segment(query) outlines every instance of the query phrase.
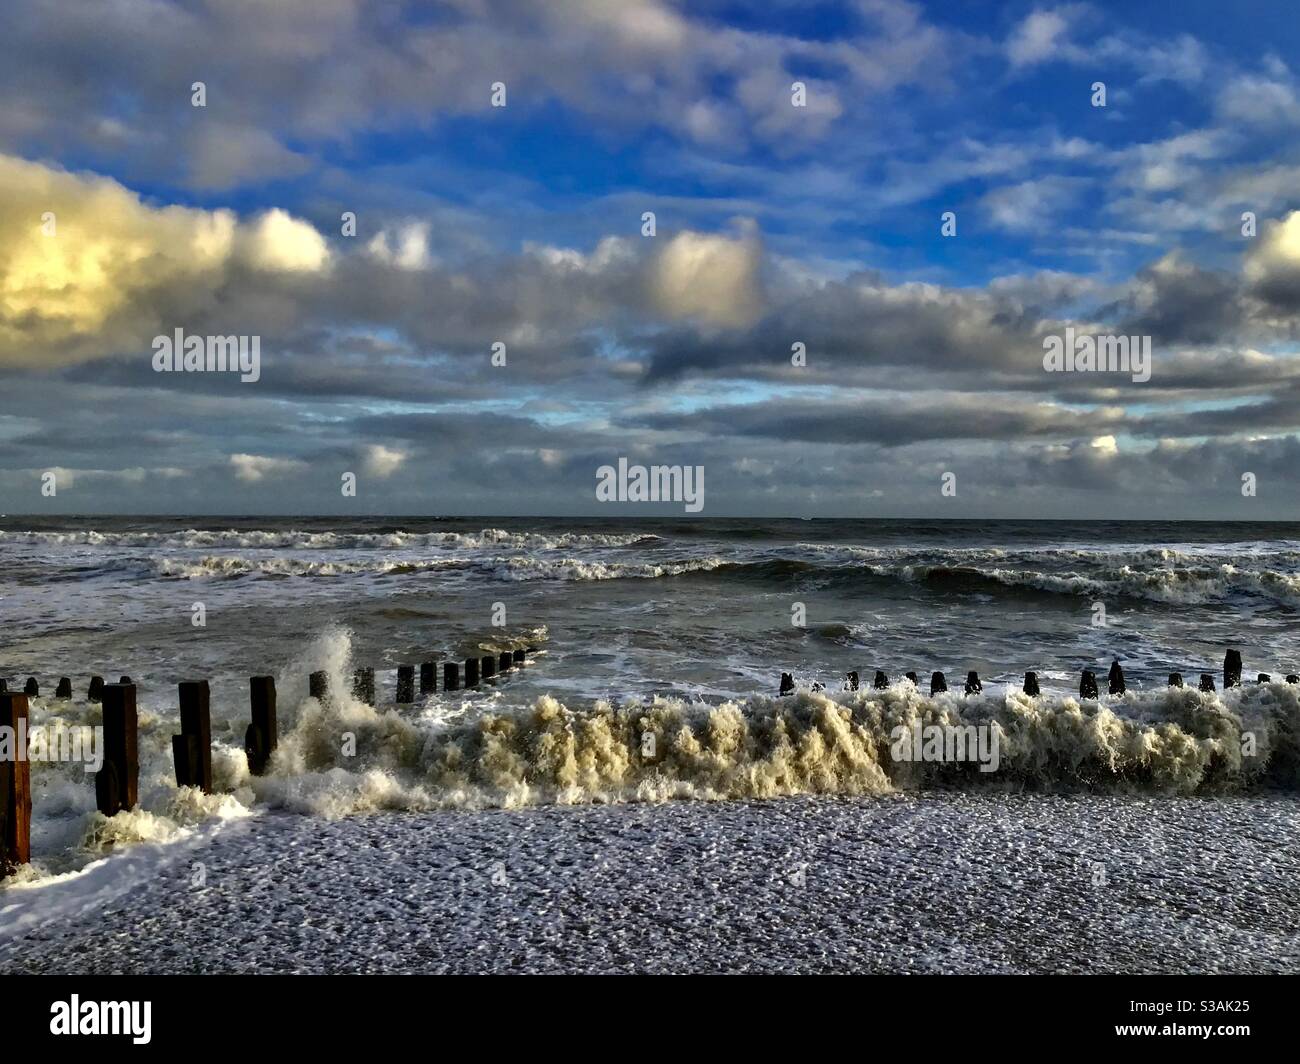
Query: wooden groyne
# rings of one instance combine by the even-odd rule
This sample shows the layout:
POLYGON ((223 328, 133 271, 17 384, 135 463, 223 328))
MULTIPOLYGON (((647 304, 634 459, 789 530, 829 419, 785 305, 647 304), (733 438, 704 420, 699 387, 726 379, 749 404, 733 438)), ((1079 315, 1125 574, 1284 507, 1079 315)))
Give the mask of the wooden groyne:
MULTIPOLYGON (((103 765, 94 778, 98 811, 108 817, 137 806, 139 777, 137 688, 128 675, 109 685, 98 675, 90 677, 86 700, 103 704, 103 765)), ((209 682, 194 679, 178 684, 180 731, 171 740, 177 784, 213 793, 209 682)), ((10 742, 16 756, 0 758, 0 875, 7 875, 30 859, 31 784, 25 749, 19 757, 16 742, 10 742)), ((251 774, 265 775, 278 744, 277 695, 274 677, 263 675, 249 679, 249 720, 243 742, 251 774)), ((532 647, 442 662, 442 691, 450 692, 473 687, 524 666, 532 647)), ((0 725, 14 737, 27 735, 31 698, 40 697, 38 678, 30 677, 21 692, 7 690, 7 684, 0 679, 0 725)), ((394 703, 400 706, 414 701, 417 674, 422 698, 437 693, 438 662, 398 665, 394 703)), ((363 666, 355 670, 352 681, 353 697, 375 706, 375 669, 363 666)), ((1243 685, 1243 664, 1239 651, 1226 651, 1221 681, 1225 690, 1243 685)), ((308 676, 308 695, 326 703, 332 696, 329 672, 317 669, 308 676)), ((1128 691, 1128 680, 1117 658, 1107 672, 1107 693, 1120 697, 1128 691)), ((1083 668, 1079 683, 1080 698, 1100 698, 1096 671, 1083 668)), ((977 671, 968 671, 962 688, 967 696, 981 693, 984 687, 977 671)), ((1030 698, 1041 695, 1037 672, 1025 672, 1022 689, 1030 698)), ((949 692, 945 672, 934 671, 929 679, 931 695, 949 692)), ((786 697, 797 692, 793 673, 781 673, 779 694, 786 697)), ((58 680, 55 699, 70 699, 73 685, 67 676, 58 680)), ((1199 690, 1209 693, 1216 690, 1214 673, 1200 674, 1199 690)), ((891 682, 884 670, 874 670, 873 689, 886 689, 891 682)), ((858 691, 860 672, 848 672, 843 689, 858 691)), ((1167 687, 1183 687, 1183 673, 1168 673, 1167 687)), ((1257 673, 1256 684, 1272 683, 1270 673, 1257 673)), ((915 686, 919 683, 916 671, 908 671, 904 677, 915 686)), ((1300 674, 1286 674, 1287 684, 1300 684, 1300 674)))
MULTIPOLYGON (((137 805, 139 772, 137 688, 128 675, 108 685, 97 674, 89 679, 86 701, 103 705, 103 764, 95 776, 96 808, 108 817, 137 805)), ((39 697, 39 680, 29 677, 22 692, 8 690, 7 681, 0 679, 0 727, 9 729, 11 757, 0 758, 0 877, 7 876, 30 860, 31 789, 29 760, 18 744, 29 734, 30 699, 39 697)), ((209 681, 192 679, 178 684, 180 732, 171 738, 176 783, 213 793, 209 681)), ((245 732, 244 746, 250 772, 258 776, 266 773, 278 742, 276 684, 271 675, 249 677, 250 720, 245 732)), ((525 665, 531 646, 465 660, 465 689, 525 665)), ((352 689, 355 698, 375 706, 375 669, 364 666, 355 670, 352 689)), ((403 664, 397 668, 395 704, 413 703, 416 666, 403 664)), ((308 675, 308 695, 324 702, 331 697, 329 673, 320 669, 308 675)), ((437 662, 427 661, 418 665, 420 696, 436 694, 437 662)), ((443 690, 460 691, 460 664, 443 662, 443 690)), ((72 679, 61 677, 56 687, 55 700, 71 700, 72 679)))
MULTIPOLYGON (((1222 678, 1224 689, 1241 686, 1243 667, 1240 651, 1229 649, 1225 655, 1222 678)), ((1110 695, 1123 695, 1128 689, 1124 669, 1116 658, 1110 665, 1107 676, 1107 690, 1110 695)), ((1084 668, 1080 673, 1079 694, 1081 698, 1096 699, 1100 697, 1096 671, 1084 668)), ((948 692, 949 688, 944 671, 933 671, 929 684, 930 696, 948 692)), ((1037 672, 1029 671, 1024 674, 1022 692, 1036 698, 1041 694, 1037 672)), ((777 696, 788 696, 797 693, 793 673, 781 672, 777 696)), ((963 693, 969 695, 982 693, 982 684, 977 671, 968 671, 963 693)), ((1198 690, 1209 693, 1216 692, 1214 673, 1201 673, 1198 690)), ((856 692, 859 688, 859 671, 846 672, 842 690, 856 692)), ((872 686, 877 690, 889 687, 889 677, 883 670, 875 670, 872 686)), ((1168 673, 1167 687, 1184 687, 1182 672, 1168 673)), ((1271 674, 1258 672, 1256 684, 1273 683, 1271 674)), ((904 677, 915 686, 919 686, 918 673, 909 670, 904 677)), ((1285 675, 1285 683, 1300 684, 1300 674, 1285 675)), ((822 684, 815 684, 812 690, 824 690, 822 684)))

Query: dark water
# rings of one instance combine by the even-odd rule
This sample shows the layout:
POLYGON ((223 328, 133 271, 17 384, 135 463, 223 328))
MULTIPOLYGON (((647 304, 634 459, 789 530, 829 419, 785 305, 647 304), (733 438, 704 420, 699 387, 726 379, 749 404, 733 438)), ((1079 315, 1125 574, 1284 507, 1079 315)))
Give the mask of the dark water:
POLYGON ((862 521, 291 518, 7 518, 0 520, 0 588, 5 614, 0 675, 130 674, 147 690, 200 674, 232 686, 304 653, 318 634, 336 625, 349 630, 354 660, 393 670, 397 664, 527 643, 547 649, 542 665, 493 694, 500 701, 529 700, 544 691, 562 696, 631 698, 668 691, 707 699, 772 690, 781 670, 836 687, 847 670, 979 672, 987 681, 1009 681, 1034 668, 1052 685, 1070 687, 1080 667, 1102 668, 1119 656, 1136 685, 1162 683, 1168 671, 1217 671, 1226 645, 1241 647, 1248 671, 1300 672, 1300 523, 862 521), (205 626, 193 625, 196 603, 205 610, 205 626))

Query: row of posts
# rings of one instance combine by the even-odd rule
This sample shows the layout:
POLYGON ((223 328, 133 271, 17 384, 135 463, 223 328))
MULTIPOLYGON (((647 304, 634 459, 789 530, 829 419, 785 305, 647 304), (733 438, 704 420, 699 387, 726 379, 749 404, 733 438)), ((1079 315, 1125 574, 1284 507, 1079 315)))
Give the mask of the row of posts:
MULTIPOLYGON (((1223 669, 1223 685, 1225 689, 1241 685, 1243 667, 1240 652, 1231 649, 1226 652, 1223 669)), ((1125 676, 1120 662, 1116 659, 1111 664, 1107 679, 1108 692, 1112 695, 1121 695, 1127 691, 1125 676)), ((1098 681, 1094 671, 1086 669, 1081 674, 1079 689, 1080 698, 1099 698, 1098 681)), ((1025 673, 1022 691, 1027 695, 1036 697, 1041 693, 1037 673, 1032 671, 1025 673)), ((930 695, 949 691, 945 673, 936 670, 930 678, 930 695)), ((968 674, 963 688, 967 695, 982 693, 982 684, 977 672, 972 670, 968 674)), ((793 674, 782 672, 778 696, 787 696, 795 693, 793 674)), ((1212 692, 1216 691, 1214 674, 1204 673, 1200 675, 1199 691, 1212 692)), ((852 671, 846 674, 844 690, 857 691, 860 685, 858 672, 852 671)), ((890 680, 885 672, 876 670, 872 686, 877 689, 889 688, 890 680)), ((1168 675, 1167 687, 1184 687, 1183 675, 1177 671, 1168 675)), ((919 686, 919 678, 915 672, 907 672, 904 677, 915 686, 919 686)), ((1257 684, 1272 683, 1271 674, 1261 673, 1257 677, 1257 684)), ((1288 674, 1285 678, 1288 684, 1300 684, 1300 675, 1288 674)), ((823 690, 822 684, 815 684, 812 690, 823 690)))
MULTIPOLYGON (((445 661, 442 665, 442 691, 449 692, 472 687, 525 664, 526 652, 523 648, 492 655, 468 658, 462 663, 445 661)), ((417 665, 399 665, 394 702, 406 704, 416 701, 417 665)), ((374 668, 364 667, 354 670, 351 696, 369 705, 375 705, 374 668)), ((437 692, 437 662, 425 662, 418 665, 419 697, 424 698, 437 692)), ((317 671, 309 676, 309 692, 311 696, 323 700, 329 696, 329 677, 326 671, 317 671)))
MULTIPOLYGON (((91 677, 87 699, 102 704, 104 761, 95 778, 96 806, 106 817, 135 807, 138 799, 138 720, 135 684, 126 675, 117 683, 105 684, 101 676, 91 677)), ((15 742, 14 757, 0 759, 0 878, 30 860, 31 787, 29 761, 16 747, 19 736, 28 734, 29 698, 39 696, 39 683, 30 677, 23 693, 9 692, 5 681, 0 679, 0 727, 10 727, 15 742)), ((181 731, 171 739, 177 786, 194 786, 209 794, 213 790, 209 683, 204 680, 182 682, 178 685, 181 731)), ((264 775, 278 742, 276 688, 273 676, 254 676, 250 678, 250 718, 244 742, 250 773, 264 775)), ((526 663, 526 652, 522 649, 464 661, 464 687, 470 687, 526 663)), ((354 673, 353 696, 375 705, 374 668, 361 668, 354 673)), ((414 702, 415 666, 399 666, 395 702, 414 702)), ((435 693, 436 663, 428 662, 419 665, 420 695, 435 693)), ((455 691, 461 688, 461 664, 443 663, 443 691, 455 691)), ((328 697, 328 674, 322 671, 309 675, 309 695, 321 699, 328 697)), ((71 698, 71 681, 66 677, 59 680, 55 698, 71 698)))

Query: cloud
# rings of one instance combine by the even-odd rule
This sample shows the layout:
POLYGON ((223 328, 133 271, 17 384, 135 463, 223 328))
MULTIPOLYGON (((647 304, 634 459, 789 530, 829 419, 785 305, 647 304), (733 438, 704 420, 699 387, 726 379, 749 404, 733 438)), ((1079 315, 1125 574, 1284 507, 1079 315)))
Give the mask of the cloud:
POLYGON ((293 218, 283 209, 276 208, 265 212, 246 226, 242 234, 242 250, 247 261, 253 268, 270 272, 282 271, 295 273, 320 271, 327 266, 330 258, 329 249, 324 239, 310 224, 293 218))
POLYGON ((761 310, 762 300, 758 277, 761 248, 755 236, 750 234, 735 238, 684 231, 672 237, 654 261, 651 283, 655 305, 670 319, 694 318, 710 324, 732 326, 750 323, 761 310))
POLYGON ((267 478, 300 471, 306 467, 302 461, 240 453, 229 455, 229 463, 233 468, 237 479, 249 483, 257 483, 267 478))
POLYGON ((398 470, 408 457, 407 452, 401 450, 389 448, 382 445, 370 445, 365 448, 364 457, 364 468, 366 472, 381 479, 386 479, 398 470))
POLYGON ((312 273, 328 263, 328 248, 309 225, 279 210, 269 211, 250 223, 240 223, 232 211, 150 206, 117 182, 93 175, 73 173, 0 155, 0 365, 49 367, 146 347, 154 335, 168 332, 211 310, 223 283, 236 271, 312 273))
POLYGON ((1267 303, 1289 312, 1300 311, 1300 211, 1292 211, 1284 219, 1266 224, 1245 259, 1244 272, 1254 292, 1267 303))
POLYGON ((159 0, 138 4, 87 5, 76 0, 51 0, 10 14, 0 46, 0 149, 26 151, 37 141, 48 149, 90 148, 134 173, 210 190, 307 173, 314 156, 365 135, 452 117, 490 114, 489 85, 498 80, 508 85, 509 108, 532 113, 557 103, 610 129, 663 129, 701 143, 782 143, 789 137, 821 137, 835 124, 842 98, 870 101, 902 85, 930 81, 949 68, 957 35, 926 21, 919 7, 897 0, 863 2, 836 40, 719 23, 714 13, 689 11, 669 0, 577 1, 539 5, 518 0, 450 3, 430 15, 415 4, 372 5, 358 0, 278 0, 273 10, 240 2, 197 4, 159 0), (791 108, 789 85, 796 78, 818 85, 805 110, 791 108), (191 108, 188 88, 198 78, 207 84, 208 107, 191 108), (821 70, 834 71, 834 84, 817 76, 821 70), (54 73, 74 69, 75 79, 54 73))
POLYGON ((1043 62, 1053 57, 1063 36, 1070 27, 1071 13, 1069 9, 1049 11, 1035 11, 1018 24, 1006 42, 1005 50, 1009 61, 1015 67, 1028 66, 1043 62))
POLYGON ((394 232, 382 228, 366 245, 368 252, 379 262, 401 269, 412 270, 424 269, 432 264, 428 243, 430 225, 425 222, 410 222, 394 232))
POLYGON ((982 198, 982 205, 992 224, 1012 232, 1041 232, 1056 228, 1060 219, 1074 200, 1083 182, 1079 179, 1059 176, 1050 176, 992 189, 982 198))

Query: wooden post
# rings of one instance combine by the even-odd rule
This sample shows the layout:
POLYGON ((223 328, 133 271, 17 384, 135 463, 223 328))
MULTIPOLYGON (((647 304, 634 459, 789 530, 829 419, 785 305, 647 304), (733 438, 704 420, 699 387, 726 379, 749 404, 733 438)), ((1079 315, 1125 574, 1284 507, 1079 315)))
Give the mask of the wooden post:
POLYGON ((1090 670, 1082 670, 1079 693, 1081 698, 1088 698, 1095 699, 1099 697, 1098 688, 1095 673, 1090 670))
POLYGON ((476 686, 479 682, 479 660, 476 658, 468 658, 464 663, 464 681, 466 688, 476 686))
POLYGON ((444 662, 443 667, 443 688, 445 692, 458 690, 460 685, 459 668, 459 664, 455 662, 444 662))
POLYGON ((135 807, 138 797, 138 721, 135 685, 118 683, 105 685, 103 689, 104 765, 96 775, 97 802, 100 812, 109 817, 124 809, 129 810, 135 807))
POLYGON ((329 680, 328 673, 322 669, 309 674, 309 696, 323 702, 328 697, 329 687, 329 680))
POLYGON ((175 774, 178 787, 199 787, 201 776, 201 754, 197 735, 182 734, 173 734, 171 741, 175 774))
POLYGON ((173 750, 178 786, 194 786, 209 794, 213 791, 211 751, 210 694, 208 680, 180 682, 178 690, 182 734, 173 737, 173 750))
POLYGON ((486 680, 492 678, 496 672, 496 657, 489 655, 481 657, 480 662, 480 672, 483 679, 486 680))
POLYGON ((1114 659, 1108 673, 1108 690, 1111 695, 1124 694, 1126 690, 1126 684, 1122 668, 1117 659, 1114 659))
POLYGON ((972 670, 968 674, 965 684, 965 693, 968 695, 982 693, 982 686, 977 672, 972 670))
POLYGON ((1286 683, 1291 684, 1300 684, 1300 675, 1294 674, 1288 674, 1286 677, 1286 683))
POLYGON ((857 691, 859 688, 859 675, 857 671, 849 671, 846 676, 846 689, 849 691, 857 691))
POLYGON ((501 652, 498 656, 498 672, 504 673, 511 670, 513 666, 513 655, 509 652, 501 652))
POLYGON ((436 690, 436 681, 437 667, 435 662, 425 662, 420 664, 419 671, 419 692, 422 697, 434 694, 436 690))
POLYGON ((911 682, 914 686, 918 686, 918 678, 917 673, 913 671, 905 672, 905 678, 911 682))
POLYGON ((943 672, 937 671, 932 673, 930 685, 930 692, 931 696, 948 690, 946 679, 943 672))
POLYGON ((95 675, 90 678, 88 689, 87 698, 88 702, 97 703, 102 702, 102 695, 104 682, 101 676, 95 675))
POLYGON ((1172 687, 1180 688, 1184 686, 1182 674, 1178 672, 1174 672, 1169 674, 1167 686, 1172 687))
POLYGON ((1229 649, 1225 655, 1223 670, 1223 684, 1225 689, 1240 685, 1242 672, 1242 660, 1239 651, 1229 649))
POLYGON ((0 726, 7 728, 14 744, 13 757, 0 759, 0 877, 6 876, 30 860, 30 831, 31 809, 30 766, 26 755, 27 725, 29 709, 27 695, 14 692, 0 693, 0 726))
POLYGON ((275 683, 272 676, 250 676, 250 696, 251 722, 245 734, 245 749, 251 773, 258 776, 264 773, 278 742, 277 703, 275 683))
POLYGON ((24 693, 30 698, 39 697, 39 683, 35 677, 28 677, 25 684, 24 693))
POLYGON ((1270 674, 1260 673, 1257 679, 1257 684, 1264 684, 1272 682, 1270 674))
POLYGON ((873 687, 876 689, 886 689, 889 685, 889 681, 887 676, 882 670, 876 670, 873 680, 873 687))
POLYGON ((124 675, 119 678, 119 684, 124 685, 133 685, 133 680, 128 676, 124 675))
POLYGON ((526 662, 526 652, 521 648, 513 650, 513 661, 516 666, 523 666, 526 662))
POLYGON ((1040 694, 1040 688, 1038 678, 1036 672, 1030 671, 1025 673, 1022 690, 1026 695, 1037 698, 1040 694))
POLYGON ((399 665, 397 672, 395 699, 396 703, 410 703, 414 701, 414 667, 410 665, 399 665))
POLYGON ((374 667, 360 667, 354 670, 352 690, 353 697, 357 700, 371 706, 376 704, 374 667))
POLYGON ((1213 674, 1201 674, 1199 689, 1203 692, 1215 692, 1215 687, 1213 674))
POLYGON ((778 697, 787 696, 794 693, 795 687, 792 674, 783 672, 781 673, 778 697))
POLYGON ((71 681, 69 677, 61 677, 56 687, 55 698, 58 699, 69 700, 73 697, 71 681))

